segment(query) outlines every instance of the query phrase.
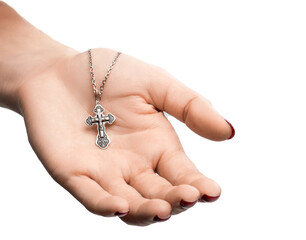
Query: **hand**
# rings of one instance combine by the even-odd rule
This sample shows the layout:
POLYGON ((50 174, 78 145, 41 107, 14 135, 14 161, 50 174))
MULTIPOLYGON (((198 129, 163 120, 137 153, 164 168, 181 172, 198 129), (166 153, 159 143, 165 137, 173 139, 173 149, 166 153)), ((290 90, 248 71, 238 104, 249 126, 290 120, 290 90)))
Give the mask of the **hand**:
MULTIPOLYGON (((109 112, 116 116, 116 121, 111 125, 106 125, 106 131, 112 143, 106 150, 101 150, 95 144, 97 132, 96 128, 85 125, 85 120, 92 112, 95 104, 89 72, 88 53, 84 52, 65 59, 57 65, 46 70, 24 82, 19 89, 22 113, 24 117, 30 143, 41 161, 54 179, 65 188, 91 212, 104 216, 121 215, 121 219, 128 224, 145 225, 169 218, 171 214, 176 214, 191 206, 200 199, 207 201, 217 199, 221 192, 220 187, 212 180, 201 174, 184 152, 177 135, 162 111, 167 112, 183 122, 193 131, 206 138, 219 141, 232 137, 233 129, 219 114, 215 112, 208 101, 176 80, 163 70, 123 54, 119 58, 111 73, 102 96, 102 105, 105 109, 105 114, 109 112)), ((97 82, 99 85, 117 52, 106 49, 93 49, 93 60, 97 82)))

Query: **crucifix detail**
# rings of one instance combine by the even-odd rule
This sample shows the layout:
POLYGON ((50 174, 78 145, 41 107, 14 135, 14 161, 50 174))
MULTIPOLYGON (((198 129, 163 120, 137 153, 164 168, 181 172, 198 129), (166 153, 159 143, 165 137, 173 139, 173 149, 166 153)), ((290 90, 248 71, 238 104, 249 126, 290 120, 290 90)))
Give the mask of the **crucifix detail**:
POLYGON ((108 115, 103 115, 104 109, 100 104, 97 104, 93 112, 97 115, 93 117, 91 116, 90 116, 86 119, 85 123, 90 126, 91 126, 96 123, 98 132, 97 136, 96 143, 100 148, 105 149, 107 148, 110 143, 110 140, 107 135, 105 129, 105 123, 112 124, 115 120, 115 116, 109 113, 108 115))

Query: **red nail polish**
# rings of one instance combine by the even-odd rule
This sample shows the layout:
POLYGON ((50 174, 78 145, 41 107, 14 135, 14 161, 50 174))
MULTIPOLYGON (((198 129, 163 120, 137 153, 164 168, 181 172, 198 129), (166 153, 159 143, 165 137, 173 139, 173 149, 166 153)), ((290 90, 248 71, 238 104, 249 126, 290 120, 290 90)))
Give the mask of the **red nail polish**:
POLYGON ((225 120, 229 125, 231 128, 232 132, 229 138, 228 139, 228 140, 232 139, 235 135, 235 130, 231 123, 229 122, 225 119, 225 120))
POLYGON ((195 205, 197 201, 192 202, 188 202, 183 200, 180 201, 180 206, 183 208, 189 208, 195 205))
POLYGON ((120 217, 123 217, 127 215, 129 212, 129 211, 125 212, 121 212, 123 213, 119 212, 117 212, 113 215, 120 217))
POLYGON ((213 202, 219 199, 220 196, 216 196, 212 197, 214 196, 203 195, 201 199, 199 200, 202 202, 213 202))
POLYGON ((164 219, 160 218, 157 216, 154 217, 153 221, 158 222, 163 222, 168 220, 171 216, 170 214, 170 216, 164 219))

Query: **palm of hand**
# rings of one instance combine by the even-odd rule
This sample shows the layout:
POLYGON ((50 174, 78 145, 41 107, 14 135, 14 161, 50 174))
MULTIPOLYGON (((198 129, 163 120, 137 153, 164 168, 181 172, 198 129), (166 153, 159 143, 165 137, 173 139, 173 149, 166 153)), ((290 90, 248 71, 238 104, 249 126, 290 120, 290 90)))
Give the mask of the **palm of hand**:
MULTIPOLYGON (((213 111, 207 103, 195 93, 176 82, 169 76, 156 68, 125 55, 122 55, 113 70, 102 97, 102 105, 105 109, 105 113, 111 112, 116 117, 116 121, 111 125, 106 124, 106 131, 112 142, 106 151, 100 149, 95 145, 96 133, 96 127, 88 127, 84 121, 92 112, 94 102, 91 89, 91 83, 84 81, 89 78, 85 73, 83 77, 84 91, 77 94, 70 89, 76 79, 64 80, 57 73, 47 72, 23 85, 22 92, 22 107, 30 143, 38 156, 52 177, 70 192, 90 211, 103 216, 112 216, 116 213, 129 213, 120 219, 130 224, 146 225, 154 222, 153 218, 167 219, 170 215, 183 211, 181 199, 186 204, 196 202, 202 195, 216 197, 220 195, 220 188, 210 179, 202 175, 184 153, 178 138, 173 128, 161 110, 165 110, 182 120, 193 130, 202 135, 215 140, 225 139, 230 135, 231 130, 223 118, 213 111), (209 129, 204 126, 198 126, 193 119, 197 113, 201 124, 206 123, 209 129), (206 110, 207 115, 203 116, 195 110, 199 107, 206 110), (178 99, 175 94, 186 93, 178 99), (85 104, 81 103, 80 99, 85 99, 85 104)), ((96 50, 96 61, 106 68, 115 54, 112 50, 96 50)), ((101 67, 96 67, 96 76, 104 76, 105 69, 101 67)), ((76 59, 76 64, 83 63, 84 54, 76 59)))

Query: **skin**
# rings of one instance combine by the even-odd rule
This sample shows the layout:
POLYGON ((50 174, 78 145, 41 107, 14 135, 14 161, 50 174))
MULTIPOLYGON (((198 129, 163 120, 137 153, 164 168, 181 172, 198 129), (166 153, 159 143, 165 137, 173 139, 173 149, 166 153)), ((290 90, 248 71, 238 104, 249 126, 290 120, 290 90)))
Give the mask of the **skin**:
MULTIPOLYGON (((121 219, 128 224, 137 225, 148 225, 154 223, 154 218, 166 219, 171 215, 187 210, 180 205, 181 200, 194 203, 204 195, 216 197, 222 193, 217 183, 200 173, 193 163, 186 155, 175 131, 163 112, 167 112, 186 124, 191 130, 203 137, 217 141, 228 139, 232 134, 232 129, 224 119, 214 110, 206 99, 182 84, 164 70, 141 61, 123 53, 118 60, 107 82, 102 97, 102 105, 105 109, 104 115, 110 112, 117 117, 112 125, 106 125, 106 130, 111 142, 107 150, 101 150, 95 145, 96 127, 88 127, 84 122, 88 115, 92 115, 95 104, 89 71, 88 52, 80 53, 55 41, 31 25, 6 4, 0 1, 0 106, 8 108, 23 116, 30 144, 40 160, 54 180, 66 189, 90 211, 96 214, 109 217, 117 212, 126 213, 121 219)), ((93 49, 93 56, 96 79, 100 83, 116 54, 116 50, 102 49, 93 49)))

